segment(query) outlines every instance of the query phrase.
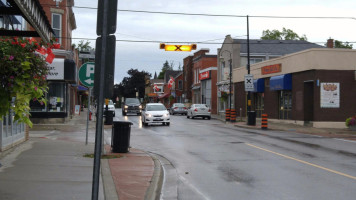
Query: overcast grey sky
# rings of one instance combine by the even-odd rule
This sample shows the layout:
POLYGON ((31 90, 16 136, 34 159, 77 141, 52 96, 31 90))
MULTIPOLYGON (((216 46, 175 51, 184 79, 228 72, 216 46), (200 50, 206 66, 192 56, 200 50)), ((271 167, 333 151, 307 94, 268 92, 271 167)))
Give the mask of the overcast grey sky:
MULTIPOLYGON (((153 0, 148 1, 142 0, 118 0, 118 10, 127 10, 150 11, 182 13, 197 13, 218 15, 255 16, 311 17, 351 17, 355 19, 310 19, 272 18, 250 17, 250 39, 260 39, 263 30, 270 29, 282 30, 283 27, 291 29, 299 35, 305 34, 310 42, 320 42, 321 46, 330 37, 341 41, 356 42, 356 0, 350 0, 337 1, 333 0, 242 0, 153 0)), ((115 34, 117 40, 177 42, 201 42, 205 41, 221 43, 227 34, 235 38, 245 39, 247 32, 246 17, 222 17, 179 15, 156 14, 118 11, 117 16, 117 29, 115 34)), ((149 72, 153 76, 155 72, 159 73, 166 60, 174 63, 174 69, 178 69, 179 65, 183 66, 183 59, 195 52, 166 52, 160 49, 158 42, 128 42, 118 41, 116 45, 115 83, 119 83, 127 75, 127 71, 132 68, 149 72)), ((76 17, 77 29, 73 31, 73 43, 78 43, 81 39, 75 38, 87 38, 91 42, 91 46, 95 48, 97 9, 79 8, 82 7, 97 8, 98 0, 75 0, 74 12, 76 17)), ((217 50, 222 44, 199 44, 197 49, 209 48, 211 54, 216 54, 217 50)))

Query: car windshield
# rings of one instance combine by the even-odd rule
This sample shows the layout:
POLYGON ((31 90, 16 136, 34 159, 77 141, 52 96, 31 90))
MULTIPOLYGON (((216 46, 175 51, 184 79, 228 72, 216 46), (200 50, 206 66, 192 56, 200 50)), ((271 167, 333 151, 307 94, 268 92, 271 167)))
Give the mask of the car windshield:
POLYGON ((147 105, 147 109, 145 110, 150 111, 161 111, 166 110, 166 107, 163 105, 147 105))
POLYGON ((126 100, 126 104, 140 104, 140 101, 138 99, 134 98, 127 98, 126 100))
POLYGON ((184 104, 178 103, 179 104, 174 104, 173 107, 184 107, 184 104))

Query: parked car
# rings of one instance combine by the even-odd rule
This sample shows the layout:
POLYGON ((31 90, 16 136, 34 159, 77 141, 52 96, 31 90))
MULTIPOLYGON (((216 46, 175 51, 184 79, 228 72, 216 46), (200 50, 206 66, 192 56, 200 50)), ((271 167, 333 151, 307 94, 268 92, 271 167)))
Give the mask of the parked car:
POLYGON ((142 110, 142 106, 139 100, 140 99, 134 98, 126 98, 124 102, 123 101, 122 110, 122 115, 125 116, 130 113, 132 114, 141 115, 142 110))
POLYGON ((170 109, 170 114, 172 115, 176 114, 187 115, 187 107, 182 103, 174 103, 170 109))
POLYGON ((161 103, 148 103, 142 111, 141 119, 144 126, 146 126, 149 124, 155 124, 160 123, 163 125, 170 125, 170 115, 165 106, 161 103))
MULTIPOLYGON (((113 117, 115 117, 115 105, 112 100, 109 100, 108 105, 108 111, 114 112, 113 113, 113 117)), ((104 114, 106 110, 106 106, 105 103, 103 109, 104 107, 104 114)))
POLYGON ((187 114, 187 118, 191 118, 194 119, 196 117, 202 117, 204 119, 206 118, 210 120, 211 118, 211 111, 209 107, 205 104, 192 104, 188 110, 187 114))

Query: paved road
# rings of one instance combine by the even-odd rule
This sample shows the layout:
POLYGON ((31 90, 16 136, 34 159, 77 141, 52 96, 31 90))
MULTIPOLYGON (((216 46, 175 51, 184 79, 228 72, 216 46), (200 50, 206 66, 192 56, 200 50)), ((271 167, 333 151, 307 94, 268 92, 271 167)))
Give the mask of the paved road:
POLYGON ((151 152, 159 157, 164 167, 165 177, 162 199, 274 199, 321 199, 325 200, 344 199, 355 199, 356 193, 356 143, 307 135, 286 132, 251 130, 243 129, 227 125, 217 120, 188 119, 184 116, 171 116, 171 126, 156 126, 142 127, 139 116, 129 116, 123 117, 118 114, 117 119, 130 121, 134 123, 131 130, 131 146, 140 149, 151 152))

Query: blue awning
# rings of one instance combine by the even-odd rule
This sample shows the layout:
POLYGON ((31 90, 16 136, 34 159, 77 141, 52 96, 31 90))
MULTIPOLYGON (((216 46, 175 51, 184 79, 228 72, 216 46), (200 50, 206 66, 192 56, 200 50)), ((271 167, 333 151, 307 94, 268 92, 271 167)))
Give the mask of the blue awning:
POLYGON ((286 74, 282 75, 276 76, 270 78, 270 90, 291 90, 292 88, 292 75, 290 74, 286 74))
POLYGON ((85 91, 89 89, 83 86, 79 85, 77 86, 77 90, 81 91, 85 91))
POLYGON ((259 78, 261 79, 254 80, 253 85, 254 83, 254 91, 251 92, 256 92, 263 93, 265 88, 264 82, 264 78, 259 78))

